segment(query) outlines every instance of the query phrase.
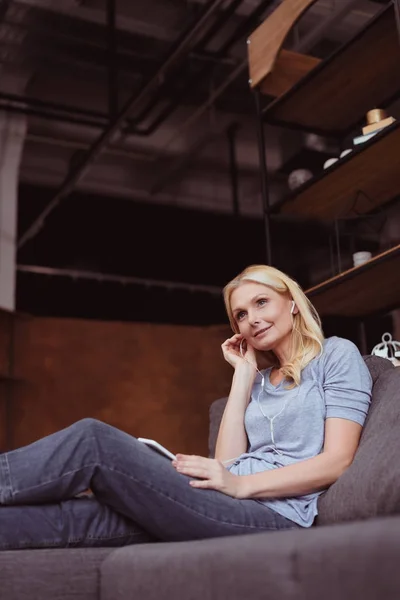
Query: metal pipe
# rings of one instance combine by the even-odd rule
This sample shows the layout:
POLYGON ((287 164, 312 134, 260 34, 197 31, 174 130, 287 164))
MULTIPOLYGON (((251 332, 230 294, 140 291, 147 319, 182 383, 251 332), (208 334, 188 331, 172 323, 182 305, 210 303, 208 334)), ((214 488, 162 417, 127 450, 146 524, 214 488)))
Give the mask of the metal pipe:
POLYGON ((196 121, 213 105, 215 101, 236 78, 246 70, 248 66, 247 59, 244 59, 229 75, 216 90, 211 93, 206 101, 179 127, 163 147, 159 153, 159 158, 163 157, 165 151, 175 140, 181 132, 185 130, 196 121))
POLYGON ((27 97, 0 91, 0 100, 8 102, 31 106, 39 109, 41 108, 56 112, 63 112, 67 114, 83 116, 90 118, 101 120, 104 126, 109 119, 106 114, 98 111, 89 110, 74 106, 70 106, 58 103, 41 100, 37 98, 27 97))
POLYGON ((17 248, 21 249, 28 240, 36 236, 44 224, 46 218, 57 206, 62 199, 70 194, 77 184, 85 175, 89 166, 96 159, 103 149, 120 129, 128 114, 140 104, 147 94, 158 86, 160 80, 178 59, 185 53, 205 22, 214 14, 224 0, 215 0, 209 3, 196 23, 183 37, 180 43, 170 54, 166 60, 156 73, 142 89, 139 93, 130 98, 104 131, 93 144, 83 158, 68 174, 53 198, 28 228, 17 243, 17 248))
POLYGON ((104 282, 119 283, 123 285, 133 284, 134 285, 143 285, 149 287, 161 287, 170 290, 180 290, 199 293, 207 293, 213 295, 221 296, 222 289, 215 286, 158 280, 128 276, 115 275, 91 271, 67 269, 54 268, 39 266, 18 264, 16 269, 20 272, 41 275, 67 277, 74 279, 94 280, 100 282, 104 282))
POLYGON ((271 239, 270 230, 270 208, 268 182, 268 172, 266 158, 264 125, 262 117, 261 94, 258 88, 254 91, 255 96, 257 123, 257 137, 259 152, 260 180, 263 205, 264 224, 265 230, 266 256, 267 265, 272 265, 271 239))
MULTIPOLYGON (((193 83, 203 76, 204 72, 208 72, 208 64, 206 63, 200 73, 196 72, 186 84, 184 91, 178 94, 178 98, 173 100, 168 106, 169 112, 164 108, 161 114, 147 129, 137 130, 135 126, 146 118, 148 115, 158 103, 163 93, 167 93, 169 84, 165 82, 161 89, 159 94, 148 103, 134 120, 132 128, 129 132, 134 132, 138 135, 149 135, 154 132, 159 124, 172 113, 173 109, 176 105, 187 93, 193 83)), ((205 48, 206 45, 219 30, 219 29, 235 11, 244 0, 234 0, 228 8, 222 12, 220 16, 209 30, 194 47, 193 51, 199 52, 201 48, 205 48)), ((178 72, 173 79, 176 80, 182 75, 178 72)), ((220 59, 218 51, 217 56, 213 53, 213 58, 220 59)))
POLYGON ((161 175, 153 185, 150 191, 151 196, 161 191, 169 181, 186 167, 193 159, 199 153, 210 143, 219 138, 221 132, 217 131, 207 135, 203 138, 197 141, 189 151, 184 153, 182 157, 177 160, 174 165, 161 175))
POLYGON ((97 129, 105 127, 103 123, 92 121, 85 118, 74 117, 65 115, 60 115, 42 112, 40 109, 30 108, 27 106, 19 106, 15 104, 3 103, 0 98, 0 110, 12 113, 23 114, 29 116, 34 116, 42 118, 46 120, 54 120, 58 122, 63 122, 97 128, 97 129))
POLYGON ((398 0, 393 0, 394 10, 395 13, 395 17, 397 32, 400 42, 400 1, 398 0))
POLYGON ((107 50, 108 62, 108 68, 107 72, 108 78, 108 111, 110 118, 114 117, 118 111, 118 77, 117 54, 116 18, 116 0, 107 0, 106 10, 107 18, 107 36, 108 46, 107 50))
MULTIPOLYGON (((204 75, 209 72, 207 63, 200 71, 193 74, 186 82, 185 88, 174 95, 170 102, 162 110, 149 126, 141 129, 136 127, 137 123, 143 120, 159 101, 159 96, 153 99, 143 110, 137 118, 133 120, 134 126, 130 125, 126 128, 125 132, 134 134, 140 136, 148 136, 155 132, 160 125, 176 110, 179 104, 188 94, 194 85, 197 85, 204 75)), ((213 54, 213 58, 217 60, 221 60, 232 46, 237 42, 240 37, 245 36, 248 31, 271 4, 275 0, 264 0, 238 27, 218 51, 213 54)), ((168 87, 165 83, 164 90, 168 87)))
MULTIPOLYGON (((28 133, 26 135, 25 139, 31 141, 43 144, 53 145, 66 148, 86 150, 90 147, 90 143, 87 143, 76 140, 67 139, 63 139, 47 135, 28 133)), ((154 162, 154 156, 132 149, 114 146, 108 146, 104 153, 106 154, 120 156, 136 160, 148 162, 154 162)))
POLYGON ((229 158, 229 163, 230 167, 229 169, 231 185, 232 197, 233 213, 234 217, 240 217, 240 208, 238 188, 238 170, 236 150, 236 138, 239 125, 235 123, 228 128, 227 134, 228 138, 229 158))

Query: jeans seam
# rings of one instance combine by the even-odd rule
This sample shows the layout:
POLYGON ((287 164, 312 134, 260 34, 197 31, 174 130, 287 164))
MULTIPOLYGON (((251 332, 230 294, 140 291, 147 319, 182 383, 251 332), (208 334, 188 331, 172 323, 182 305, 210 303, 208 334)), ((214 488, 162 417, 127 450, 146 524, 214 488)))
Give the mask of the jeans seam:
POLYGON ((139 532, 127 532, 123 534, 107 536, 107 535, 102 536, 86 535, 81 537, 73 538, 68 538, 68 543, 72 543, 82 541, 87 539, 96 540, 105 540, 120 539, 128 537, 130 538, 135 537, 139 537, 144 535, 148 536, 147 532, 139 532))
MULTIPOLYGON (((143 485, 148 488, 169 499, 179 505, 194 513, 199 516, 203 517, 211 521, 228 525, 241 528, 262 529, 264 530, 279 529, 279 528, 275 526, 271 528, 266 526, 248 525, 240 524, 212 517, 200 512, 188 505, 178 501, 176 499, 155 487, 134 477, 116 469, 106 466, 106 468, 121 475, 125 476, 139 484, 143 485)), ((273 512, 275 517, 275 513, 272 509, 268 509, 273 512)), ((200 493, 203 490, 199 490, 200 493)), ((289 527, 286 529, 290 529, 289 527)))
MULTIPOLYGON (((76 469, 66 472, 61 475, 56 479, 62 479, 67 476, 87 468, 88 467, 96 466, 100 466, 98 462, 89 463, 76 469)), ((57 480, 53 479, 50 479, 45 482, 43 482, 34 486, 28 487, 24 487, 23 491, 24 493, 28 491, 35 490, 42 487, 47 485, 57 480)), ((10 489, 14 495, 21 493, 19 490, 12 491, 11 484, 11 478, 10 480, 10 489)), ((82 493, 81 491, 77 493, 82 493)))
POLYGON ((0 489, 0 502, 3 503, 7 501, 6 493, 8 492, 8 496, 12 497, 13 493, 10 470, 7 453, 3 453, 5 454, 0 455, 1 462, 0 467, 4 477, 4 491, 0 489))

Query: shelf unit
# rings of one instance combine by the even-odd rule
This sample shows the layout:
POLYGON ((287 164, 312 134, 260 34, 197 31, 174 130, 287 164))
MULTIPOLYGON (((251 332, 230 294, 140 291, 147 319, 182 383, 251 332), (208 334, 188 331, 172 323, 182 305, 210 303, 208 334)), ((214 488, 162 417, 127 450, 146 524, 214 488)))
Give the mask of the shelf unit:
POLYGON ((383 311, 387 312, 399 306, 400 294, 400 244, 391 249, 375 256, 369 261, 358 267, 352 268, 326 281, 307 290, 306 293, 321 316, 366 317, 383 311), (382 280, 386 281, 384 285, 379 284, 382 280))
MULTIPOLYGON (((354 147, 353 151, 285 197, 271 209, 269 205, 268 175, 266 161, 264 124, 267 123, 343 139, 362 123, 371 108, 385 108, 400 95, 400 0, 394 0, 379 11, 356 36, 326 59, 321 60, 284 49, 283 45, 289 32, 305 11, 313 4, 315 0, 284 0, 248 38, 249 82, 255 96, 258 119, 258 140, 268 263, 272 263, 269 227, 271 214, 280 213, 332 224, 345 217, 372 213, 400 196, 400 123, 394 123, 363 144, 354 147), (263 107, 264 95, 275 98, 263 107)), ((365 317, 375 313, 392 310, 400 306, 400 246, 378 255, 360 267, 349 269, 305 291, 321 315, 365 317), (386 279, 385 289, 379 285, 379 278, 386 279)))
POLYGON ((400 123, 396 123, 387 127, 368 141, 355 147, 352 152, 341 159, 274 205, 270 211, 288 214, 296 214, 300 216, 331 221, 355 211, 357 215, 368 213, 392 200, 400 190, 400 170, 399 166, 400 146, 400 123))
MULTIPOLYGON (((394 100, 399 93, 399 85, 400 43, 396 25, 395 4, 390 4, 385 7, 351 40, 338 49, 334 54, 319 63, 303 77, 266 107, 262 112, 264 121, 273 124, 310 131, 330 136, 343 136, 358 125, 365 114, 373 107, 384 108, 394 100)), ((252 80, 252 86, 268 91, 268 75, 260 81, 252 80)))

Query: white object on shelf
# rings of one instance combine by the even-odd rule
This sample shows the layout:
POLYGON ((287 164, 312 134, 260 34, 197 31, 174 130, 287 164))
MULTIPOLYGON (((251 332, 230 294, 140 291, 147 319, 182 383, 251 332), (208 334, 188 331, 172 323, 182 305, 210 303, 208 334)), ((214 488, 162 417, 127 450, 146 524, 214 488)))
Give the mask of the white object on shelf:
POLYGON ((371 352, 372 355, 378 356, 389 360, 396 366, 400 366, 400 342, 395 341, 390 333, 387 332, 382 335, 382 342, 376 345, 371 352))
POLYGON ((294 190, 302 185, 307 181, 313 177, 313 173, 307 169, 296 169, 290 173, 288 179, 288 183, 290 190, 294 190))
POLYGON ((336 158, 332 157, 334 158, 327 159, 324 164, 323 167, 325 169, 329 168, 331 166, 338 161, 338 158, 336 158))
POLYGON ((362 135, 358 136, 353 139, 353 144, 356 145, 366 142, 382 130, 377 130, 377 131, 369 133, 370 134, 362 135))
POLYGON ((372 253, 368 251, 361 251, 353 254, 353 263, 354 267, 360 266, 361 265, 369 261, 372 257, 372 253))
POLYGON ((352 149, 346 149, 341 152, 340 157, 341 158, 345 157, 347 155, 352 152, 352 149))

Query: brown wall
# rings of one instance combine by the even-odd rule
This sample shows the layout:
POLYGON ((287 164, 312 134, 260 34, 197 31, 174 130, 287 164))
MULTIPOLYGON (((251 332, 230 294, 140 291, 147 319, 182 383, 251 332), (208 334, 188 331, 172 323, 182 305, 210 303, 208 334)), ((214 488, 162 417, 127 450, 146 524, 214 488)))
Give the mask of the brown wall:
POLYGON ((16 373, 22 380, 14 385, 11 409, 11 448, 24 445, 66 426, 84 417, 94 417, 120 428, 135 436, 155 438, 173 451, 207 454, 208 410, 212 401, 228 393, 233 369, 223 360, 220 345, 231 333, 226 326, 199 327, 175 326, 139 323, 105 322, 34 317, 17 321, 15 344, 16 373))
POLYGON ((4 310, 0 309, 0 451, 7 446, 7 432, 6 428, 7 418, 7 407, 9 403, 10 397, 9 393, 10 389, 10 383, 9 378, 11 370, 10 355, 12 348, 10 345, 12 332, 12 327, 14 318, 13 315, 4 310))

